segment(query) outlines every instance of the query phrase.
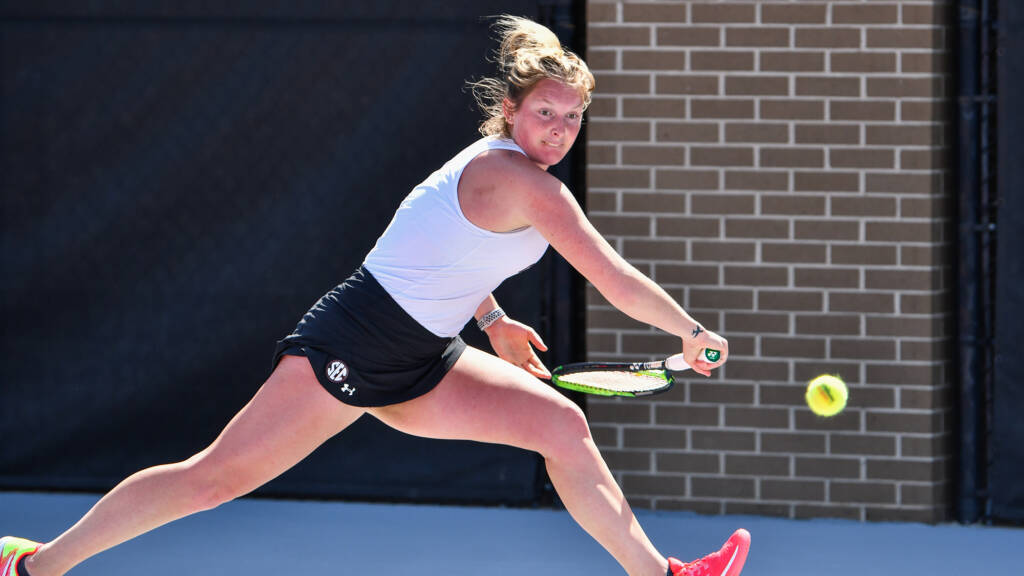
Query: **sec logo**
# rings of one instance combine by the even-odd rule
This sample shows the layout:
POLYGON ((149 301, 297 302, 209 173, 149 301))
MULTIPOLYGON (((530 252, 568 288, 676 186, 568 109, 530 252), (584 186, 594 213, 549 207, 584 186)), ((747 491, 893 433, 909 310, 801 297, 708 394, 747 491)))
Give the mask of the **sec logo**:
POLYGON ((348 373, 348 368, 346 364, 339 360, 333 360, 328 363, 326 370, 327 379, 335 383, 342 383, 347 379, 348 373))

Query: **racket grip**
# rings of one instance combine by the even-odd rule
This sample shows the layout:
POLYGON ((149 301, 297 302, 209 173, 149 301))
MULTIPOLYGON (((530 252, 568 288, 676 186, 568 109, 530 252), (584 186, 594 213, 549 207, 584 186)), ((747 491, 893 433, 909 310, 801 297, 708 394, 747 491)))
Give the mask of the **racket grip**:
MULTIPOLYGON (((666 368, 672 371, 682 371, 692 368, 684 359, 684 355, 680 353, 666 359, 664 364, 666 368)), ((721 356, 720 351, 713 349, 705 348, 703 352, 705 359, 710 362, 717 362, 721 356)))
POLYGON ((683 371, 691 368, 689 364, 685 361, 683 353, 679 353, 669 357, 664 361, 665 368, 672 371, 683 371))

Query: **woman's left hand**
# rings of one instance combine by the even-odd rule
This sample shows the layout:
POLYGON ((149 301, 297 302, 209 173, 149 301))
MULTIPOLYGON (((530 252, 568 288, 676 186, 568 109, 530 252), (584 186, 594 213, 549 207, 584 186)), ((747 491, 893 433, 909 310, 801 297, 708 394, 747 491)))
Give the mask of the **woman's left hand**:
POLYGON ((505 316, 491 324, 485 331, 493 348, 500 358, 525 370, 535 377, 543 379, 550 379, 551 374, 540 360, 533 347, 546 352, 547 347, 539 336, 532 328, 505 316))

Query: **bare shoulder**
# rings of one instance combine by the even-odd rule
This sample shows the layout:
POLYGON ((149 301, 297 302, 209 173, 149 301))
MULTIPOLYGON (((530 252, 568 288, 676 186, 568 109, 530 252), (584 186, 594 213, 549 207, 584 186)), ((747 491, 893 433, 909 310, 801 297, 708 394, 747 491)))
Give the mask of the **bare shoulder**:
POLYGON ((480 154, 469 163, 464 170, 458 185, 458 194, 461 207, 467 218, 477 226, 494 231, 508 231, 531 225, 529 218, 530 207, 543 197, 557 196, 562 184, 559 180, 541 169, 520 153, 509 150, 490 150, 480 154))
POLYGON ((526 157, 516 151, 495 149, 486 151, 475 157, 465 168, 460 185, 464 183, 477 184, 481 182, 487 183, 491 186, 511 187, 517 189, 529 188, 543 182, 557 182, 557 179, 538 167, 526 157))

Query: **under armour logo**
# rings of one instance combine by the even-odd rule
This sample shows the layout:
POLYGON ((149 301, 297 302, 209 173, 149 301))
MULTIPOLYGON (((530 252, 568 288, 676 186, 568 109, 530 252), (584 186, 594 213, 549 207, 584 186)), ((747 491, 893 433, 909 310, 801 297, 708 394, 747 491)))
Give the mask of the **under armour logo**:
POLYGON ((347 383, 341 387, 341 392, 347 392, 350 397, 357 391, 354 387, 350 387, 347 383))
POLYGON ((348 373, 348 369, 346 364, 339 360, 333 360, 328 365, 326 369, 326 375, 329 380, 335 383, 342 383, 347 379, 348 373))

